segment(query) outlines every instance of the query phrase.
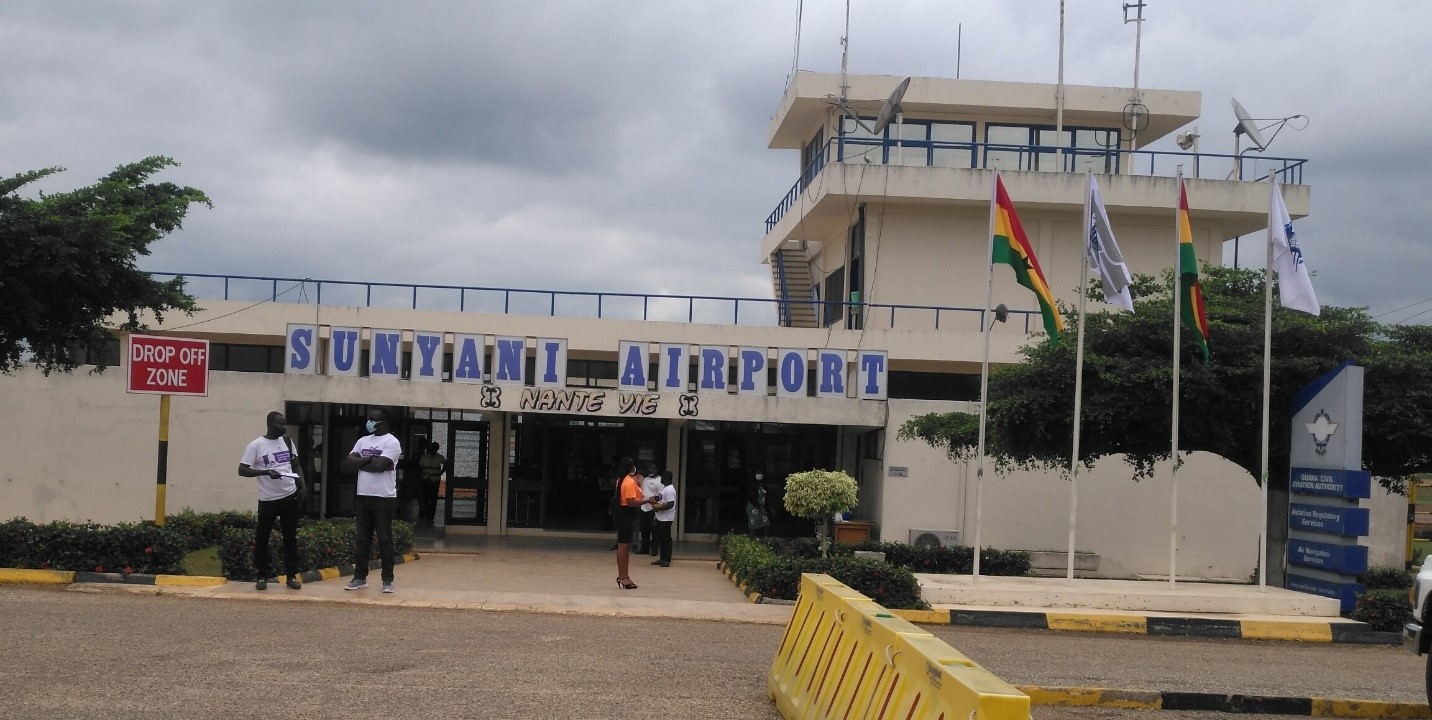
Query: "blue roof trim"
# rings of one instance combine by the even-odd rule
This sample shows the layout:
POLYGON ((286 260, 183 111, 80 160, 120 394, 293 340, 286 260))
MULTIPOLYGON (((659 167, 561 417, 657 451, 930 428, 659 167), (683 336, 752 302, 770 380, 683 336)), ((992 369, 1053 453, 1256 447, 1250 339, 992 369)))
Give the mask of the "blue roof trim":
POLYGON ((1295 415, 1310 403, 1314 397, 1326 387, 1344 369, 1354 364, 1352 359, 1343 362, 1306 386, 1296 394, 1293 400, 1291 413, 1295 415))

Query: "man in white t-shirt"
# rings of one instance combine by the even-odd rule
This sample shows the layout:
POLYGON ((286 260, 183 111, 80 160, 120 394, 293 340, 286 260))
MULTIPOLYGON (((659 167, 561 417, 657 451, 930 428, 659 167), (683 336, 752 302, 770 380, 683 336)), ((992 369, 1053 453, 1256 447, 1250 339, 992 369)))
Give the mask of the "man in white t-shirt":
POLYGON ((246 446, 238 468, 238 476, 258 478, 258 523, 255 536, 253 558, 257 590, 265 590, 271 574, 269 542, 275 519, 279 521, 282 539, 287 588, 299 589, 296 533, 300 500, 305 488, 293 446, 286 436, 286 418, 281 412, 270 412, 266 417, 267 431, 246 446))
MULTIPOLYGON (((651 503, 645 503, 640 506, 639 535, 642 547, 635 551, 641 553, 646 553, 655 558, 658 554, 657 546, 653 540, 654 522, 654 511, 651 503)), ((660 476, 654 464, 648 463, 643 469, 643 477, 641 484, 643 496, 649 498, 653 498, 659 495, 662 486, 660 476)))
POLYGON ((396 466, 401 457, 401 446, 397 438, 390 434, 385 413, 377 408, 369 411, 365 427, 368 434, 360 438, 343 463, 344 471, 357 473, 355 504, 357 542, 353 576, 344 590, 359 590, 367 587, 366 579, 369 569, 373 535, 377 535, 381 565, 382 592, 394 593, 394 549, 392 537, 392 524, 397 503, 396 466))
POLYGON ((659 474, 661 487, 653 504, 656 542, 658 546, 659 554, 658 559, 651 564, 669 568, 672 555, 672 529, 676 516, 676 490, 673 484, 673 473, 668 469, 659 474))

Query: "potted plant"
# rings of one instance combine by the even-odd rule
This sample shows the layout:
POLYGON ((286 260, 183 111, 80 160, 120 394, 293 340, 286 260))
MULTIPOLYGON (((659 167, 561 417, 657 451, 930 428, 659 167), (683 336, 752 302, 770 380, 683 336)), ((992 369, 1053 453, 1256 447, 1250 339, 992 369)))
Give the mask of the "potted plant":
POLYGON ((792 515, 816 521, 817 532, 822 558, 827 555, 828 540, 830 536, 829 525, 832 514, 851 510, 857 503, 857 486, 853 477, 842 471, 822 470, 818 469, 787 475, 784 499, 784 506, 792 515))

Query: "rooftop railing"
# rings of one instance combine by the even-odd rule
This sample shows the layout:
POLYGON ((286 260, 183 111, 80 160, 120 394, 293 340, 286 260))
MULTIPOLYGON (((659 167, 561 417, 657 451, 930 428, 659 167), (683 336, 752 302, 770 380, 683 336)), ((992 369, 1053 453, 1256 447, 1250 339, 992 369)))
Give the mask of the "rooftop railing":
MULTIPOLYGON (((800 301, 720 296, 645 294, 614 292, 567 291, 429 284, 417 284, 221 274, 150 272, 157 279, 184 277, 186 292, 196 297, 261 304, 266 302, 412 310, 472 312, 553 317, 712 324, 757 327, 778 327, 783 307, 796 302, 809 303, 816 311, 816 317, 826 317, 826 306, 839 306, 837 327, 876 329, 978 331, 987 320, 988 311, 978 308, 805 300, 800 301)), ((1038 310, 1012 310, 1007 327, 1021 327, 1026 335, 1040 326, 1038 310)))
POLYGON ((1077 173, 1128 174, 1141 176, 1174 177, 1181 167, 1186 177, 1224 180, 1233 178, 1266 181, 1271 174, 1284 184, 1302 184, 1306 159, 1176 151, 1125 150, 1081 147, 1065 147, 1061 158, 1058 147, 1043 145, 1016 145, 993 143, 937 141, 898 142, 891 139, 846 136, 831 138, 803 169, 798 179, 765 220, 767 234, 795 204, 806 187, 810 185, 828 162, 966 169, 989 169, 1077 173))

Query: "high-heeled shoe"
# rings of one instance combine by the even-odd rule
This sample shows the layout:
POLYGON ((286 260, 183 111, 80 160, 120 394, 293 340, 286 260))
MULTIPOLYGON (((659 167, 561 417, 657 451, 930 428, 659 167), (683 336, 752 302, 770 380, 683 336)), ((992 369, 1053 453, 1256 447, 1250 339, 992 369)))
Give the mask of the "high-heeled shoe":
POLYGON ((638 587, 636 584, 631 582, 629 578, 618 578, 616 581, 619 587, 629 590, 637 589, 638 587))

